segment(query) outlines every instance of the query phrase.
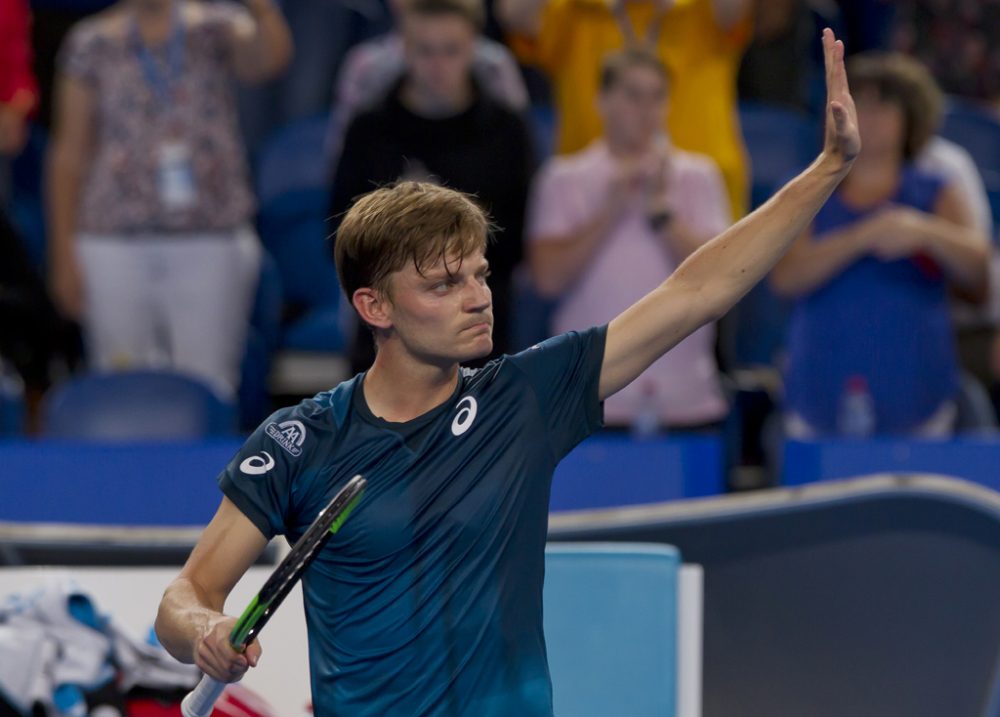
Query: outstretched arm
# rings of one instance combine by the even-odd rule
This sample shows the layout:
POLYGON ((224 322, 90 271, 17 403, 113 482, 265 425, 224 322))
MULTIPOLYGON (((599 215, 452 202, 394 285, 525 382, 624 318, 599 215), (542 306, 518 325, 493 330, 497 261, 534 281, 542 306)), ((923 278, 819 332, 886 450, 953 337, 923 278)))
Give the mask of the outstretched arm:
POLYGON ((640 375, 650 364, 699 327, 722 316, 771 269, 792 243, 806 228, 848 171, 860 148, 855 108, 847 83, 843 45, 828 28, 823 34, 828 96, 825 140, 822 152, 810 167, 784 187, 767 203, 694 253, 662 284, 613 320, 609 325, 598 393, 602 400, 624 387, 640 375))

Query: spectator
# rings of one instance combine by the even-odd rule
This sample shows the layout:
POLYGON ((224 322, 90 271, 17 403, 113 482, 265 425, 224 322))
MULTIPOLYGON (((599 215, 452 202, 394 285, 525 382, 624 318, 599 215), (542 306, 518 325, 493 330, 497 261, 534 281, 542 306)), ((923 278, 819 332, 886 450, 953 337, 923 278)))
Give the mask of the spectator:
POLYGON ((37 83, 31 69, 32 55, 30 41, 30 15, 27 0, 0 0, 0 156, 11 157, 19 153, 27 140, 27 117, 35 109, 38 99, 37 83))
POLYGON ((897 0, 836 0, 843 19, 844 29, 847 34, 846 46, 850 48, 849 54, 855 54, 876 51, 885 51, 890 47, 892 31, 898 8, 902 4, 897 0))
POLYGON ((206 380, 225 396, 236 390, 260 247, 248 226, 254 209, 234 106, 232 77, 248 82, 261 81, 279 74, 289 60, 292 45, 286 24, 272 0, 248 0, 247 9, 231 3, 203 3, 186 0, 124 0, 107 11, 80 23, 72 32, 62 53, 49 183, 52 282, 56 301, 67 316, 82 319, 93 365, 101 370, 166 365, 206 380))
POLYGON ((893 43, 895 49, 918 58, 928 67, 946 93, 974 99, 995 102, 1000 101, 1000 0, 907 0, 898 4, 893 43))
MULTIPOLYGON (((997 328, 1000 323, 1000 255, 995 246, 991 246, 990 275, 990 293, 988 302, 977 305, 964 300, 959 296, 952 296, 952 316, 956 330, 959 359, 964 371, 988 387, 1000 377, 1000 373, 994 373, 990 365, 991 343, 1000 344, 997 328)), ((915 159, 916 168, 939 175, 963 197, 972 212, 975 227, 988 238, 993 232, 993 218, 984 182, 972 156, 961 146, 941 136, 933 136, 915 159)), ((933 94, 928 105, 938 110, 923 119, 936 131, 941 121, 943 102, 939 88, 926 67, 918 60, 902 54, 886 55, 886 61, 892 63, 896 72, 908 77, 914 86, 926 88, 933 94)))
MULTIPOLYGON (((358 112, 371 106, 385 96, 404 74, 405 66, 403 39, 397 27, 391 32, 360 44, 351 50, 346 57, 335 87, 329 134, 327 138, 327 150, 334 166, 339 155, 344 132, 349 122, 358 112)), ((515 59, 504 45, 480 35, 476 40, 472 70, 478 86, 490 97, 517 112, 526 111, 528 104, 528 94, 515 59)), ((394 17, 398 18, 402 12, 405 0, 390 0, 394 17)))
MULTIPOLYGON (((559 299, 554 318, 555 334, 606 323, 664 281, 690 253, 728 226, 730 212, 721 175, 711 159, 674 148, 661 129, 667 102, 668 83, 665 65, 649 50, 627 49, 607 57, 600 82, 599 108, 605 127, 604 136, 580 152, 551 160, 540 174, 532 198, 529 228, 531 268, 540 294, 559 299)), ((714 327, 702 327, 653 364, 636 381, 605 401, 605 420, 610 425, 628 425, 655 400, 660 422, 672 429, 717 426, 727 413, 713 352, 714 327)))
MULTIPOLYGON (((348 127, 333 186, 331 208, 335 221, 350 206, 352 199, 378 185, 401 179, 436 180, 447 186, 476 196, 501 229, 486 253, 491 266, 494 320, 494 353, 508 351, 511 276, 522 255, 522 229, 527 194, 533 168, 531 137, 523 118, 482 91, 472 71, 484 10, 480 0, 410 0, 402 17, 402 33, 407 71, 378 105, 356 116, 348 127)), ((358 372, 370 366, 374 350, 370 332, 359 326, 351 363, 358 372)))
POLYGON ((37 106, 37 84, 31 69, 30 16, 27 0, 0 0, 0 258, 0 355, 14 367, 25 385, 26 427, 29 433, 36 433, 39 426, 41 398, 51 382, 55 359, 61 352, 67 332, 50 301, 38 270, 32 265, 21 239, 7 215, 8 194, 3 186, 7 181, 8 161, 22 151, 28 136, 28 118, 37 106))
POLYGON ((849 63, 849 75, 857 106, 864 147, 849 175, 820 212, 813 225, 775 269, 771 282, 780 293, 797 298, 789 334, 789 358, 786 376, 787 428, 792 436, 834 433, 844 388, 863 377, 873 398, 876 433, 942 437, 952 432, 959 372, 948 309, 949 287, 981 302, 987 291, 988 240, 976 227, 971 208, 954 186, 911 165, 934 131, 933 92, 884 56, 859 55, 849 63))
POLYGON ((643 44, 655 49, 670 73, 672 101, 664 125, 677 147, 712 157, 723 174, 734 219, 746 213, 748 201, 748 175, 745 152, 738 123, 736 81, 741 55, 749 40, 752 0, 543 0, 498 0, 497 15, 511 34, 515 49, 524 61, 539 65, 550 77, 559 121, 557 143, 558 153, 576 152, 601 135, 601 123, 596 107, 601 58, 628 44, 643 44))
POLYGON ((825 106, 825 90, 821 33, 824 27, 837 27, 837 8, 827 0, 771 0, 755 3, 754 29, 753 38, 742 58, 738 78, 739 99, 779 104, 802 110, 821 109, 825 106))

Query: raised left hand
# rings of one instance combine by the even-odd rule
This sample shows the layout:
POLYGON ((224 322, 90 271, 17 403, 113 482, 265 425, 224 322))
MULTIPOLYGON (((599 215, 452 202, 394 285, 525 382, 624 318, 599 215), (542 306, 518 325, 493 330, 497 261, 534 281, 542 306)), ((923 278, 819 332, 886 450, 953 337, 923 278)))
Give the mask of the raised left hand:
POLYGON ((838 162, 841 168, 846 170, 860 151, 861 143, 854 100, 850 93, 844 61, 844 46, 842 41, 837 40, 832 30, 828 28, 823 31, 823 40, 826 74, 827 98, 825 136, 823 153, 838 162))

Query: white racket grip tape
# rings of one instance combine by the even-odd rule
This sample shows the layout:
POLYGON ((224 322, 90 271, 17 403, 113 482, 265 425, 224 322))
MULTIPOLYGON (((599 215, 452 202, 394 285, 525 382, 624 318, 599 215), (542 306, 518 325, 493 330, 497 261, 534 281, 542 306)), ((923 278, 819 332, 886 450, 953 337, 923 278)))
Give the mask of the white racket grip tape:
POLYGON ((209 717, 213 710, 214 705, 226 687, 226 683, 220 682, 204 674, 198 685, 183 700, 181 704, 181 710, 183 717, 209 717))

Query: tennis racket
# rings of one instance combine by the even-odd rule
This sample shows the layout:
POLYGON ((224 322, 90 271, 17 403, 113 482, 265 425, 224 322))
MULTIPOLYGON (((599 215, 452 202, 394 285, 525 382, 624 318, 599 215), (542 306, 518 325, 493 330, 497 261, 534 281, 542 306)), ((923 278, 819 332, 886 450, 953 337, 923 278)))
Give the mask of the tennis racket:
MULTIPOLYGON (((234 650, 241 652, 253 641, 326 542, 338 531, 360 500, 367 481, 357 474, 340 490, 276 568, 258 593, 243 612, 230 634, 229 641, 234 650)), ((197 686, 182 701, 181 710, 184 717, 208 717, 226 684, 205 675, 197 686)))

